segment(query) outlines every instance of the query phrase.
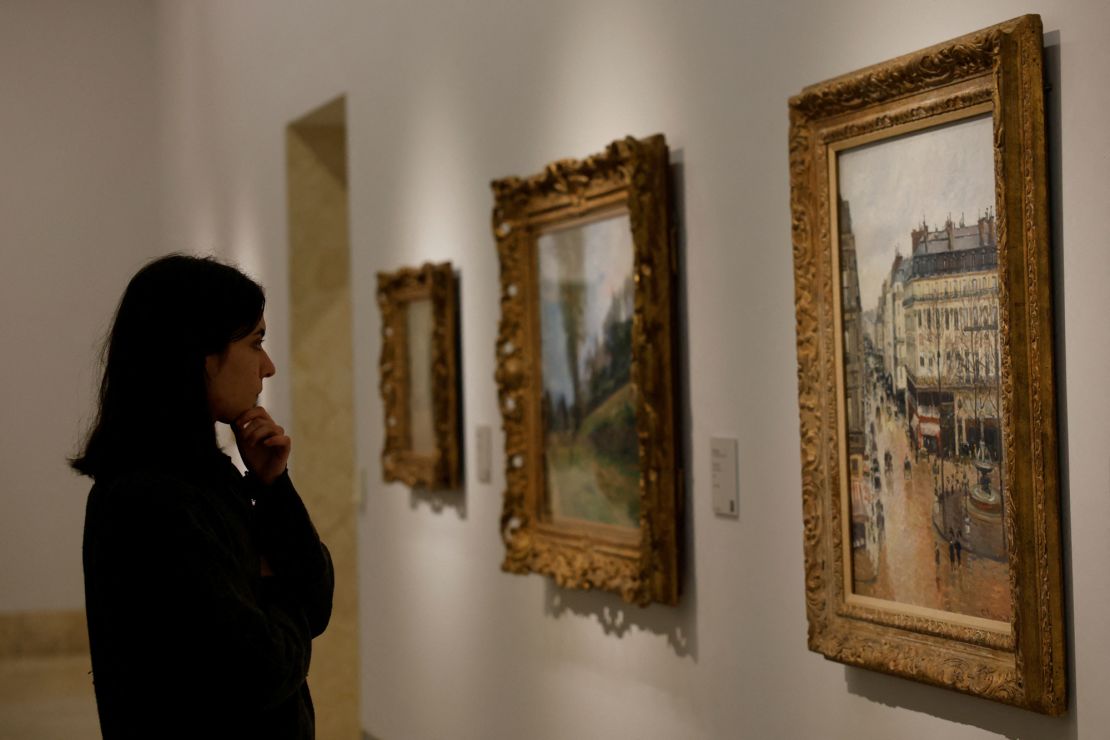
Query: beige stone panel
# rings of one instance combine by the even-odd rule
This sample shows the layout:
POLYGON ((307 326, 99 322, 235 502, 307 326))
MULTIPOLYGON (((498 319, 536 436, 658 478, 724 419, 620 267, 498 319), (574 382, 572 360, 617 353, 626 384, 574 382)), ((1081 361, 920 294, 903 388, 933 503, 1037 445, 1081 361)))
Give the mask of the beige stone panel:
POLYGON ((358 738, 358 671, 356 562, 353 491, 354 484, 352 348, 345 133, 342 111, 342 99, 290 127, 287 138, 290 257, 291 382, 294 440, 293 477, 320 534, 332 553, 337 578, 332 619, 326 632, 314 641, 310 681, 317 712, 317 736, 323 738, 358 738))
POLYGON ((101 737, 92 681, 88 652, 82 654, 24 657, 0 659, 0 737, 22 740, 93 740, 101 737))
POLYGON ((87 654, 89 649, 85 614, 83 610, 68 611, 41 611, 0 614, 0 658, 78 654, 87 654))

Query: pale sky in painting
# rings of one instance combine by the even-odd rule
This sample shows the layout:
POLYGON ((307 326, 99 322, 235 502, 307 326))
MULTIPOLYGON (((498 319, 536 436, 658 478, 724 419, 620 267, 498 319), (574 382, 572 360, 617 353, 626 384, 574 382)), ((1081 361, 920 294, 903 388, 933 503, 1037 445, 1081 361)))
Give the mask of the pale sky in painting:
POLYGON ((838 177, 840 196, 849 202, 857 252, 862 308, 865 312, 876 307, 883 279, 888 276, 897 248, 904 257, 911 254, 911 230, 925 220, 931 230, 942 228, 949 215, 958 226, 962 215, 968 226, 976 223, 978 216, 994 206, 993 132, 990 115, 842 151, 838 158, 838 177))
MULTIPOLYGON (((561 394, 570 402, 574 400, 566 347, 566 333, 563 316, 558 304, 557 284, 564 282, 583 282, 587 285, 584 318, 585 340, 581 346, 587 347, 599 337, 613 296, 631 275, 633 266, 633 249, 629 217, 626 212, 597 221, 540 235, 537 246, 540 279, 542 364, 543 384, 554 398, 561 394), (581 255, 571 254, 579 236, 583 239, 581 255)), ((581 352, 578 362, 585 363, 585 355, 581 352)))

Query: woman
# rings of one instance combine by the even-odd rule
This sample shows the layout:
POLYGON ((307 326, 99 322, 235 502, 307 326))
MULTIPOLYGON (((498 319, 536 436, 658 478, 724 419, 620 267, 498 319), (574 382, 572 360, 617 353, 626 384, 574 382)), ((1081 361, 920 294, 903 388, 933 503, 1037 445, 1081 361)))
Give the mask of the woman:
POLYGON ((149 263, 131 279, 118 308, 108 342, 97 417, 83 450, 71 466, 94 480, 87 504, 83 552, 87 614, 95 692, 104 738, 313 738, 313 709, 306 682, 312 639, 323 631, 330 617, 333 582, 332 564, 286 471, 292 441, 257 402, 263 381, 276 371, 263 347, 265 298, 261 287, 237 270, 211 259, 172 255, 149 263), (247 472, 244 477, 217 446, 214 422, 230 423, 247 472))

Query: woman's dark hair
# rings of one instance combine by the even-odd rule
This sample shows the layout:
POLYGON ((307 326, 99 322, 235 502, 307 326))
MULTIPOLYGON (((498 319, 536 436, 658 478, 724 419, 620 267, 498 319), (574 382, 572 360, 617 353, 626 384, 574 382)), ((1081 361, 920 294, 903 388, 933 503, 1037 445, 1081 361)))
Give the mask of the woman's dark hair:
POLYGON ((223 353, 231 342, 250 334, 262 318, 265 302, 263 288, 237 269, 212 259, 173 254, 148 263, 130 280, 118 307, 104 351, 104 371, 100 386, 97 416, 81 453, 69 462, 74 469, 95 479, 107 479, 123 471, 144 465, 187 466, 205 462, 219 454, 206 393, 205 359, 209 355, 223 353))

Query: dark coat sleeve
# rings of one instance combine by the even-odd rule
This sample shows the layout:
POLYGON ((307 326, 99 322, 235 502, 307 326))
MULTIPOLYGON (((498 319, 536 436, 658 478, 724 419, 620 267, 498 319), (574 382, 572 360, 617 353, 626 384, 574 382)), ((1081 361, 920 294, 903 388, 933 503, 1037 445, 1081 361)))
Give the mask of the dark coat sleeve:
POLYGON ((268 486, 251 474, 245 475, 244 482, 248 494, 255 502, 253 519, 255 538, 260 553, 265 556, 275 575, 263 579, 267 592, 272 598, 297 604, 304 613, 314 637, 322 633, 330 620, 334 587, 334 574, 330 553, 319 537, 302 502, 286 471, 268 486))

